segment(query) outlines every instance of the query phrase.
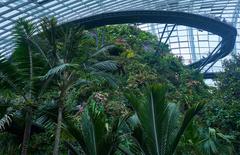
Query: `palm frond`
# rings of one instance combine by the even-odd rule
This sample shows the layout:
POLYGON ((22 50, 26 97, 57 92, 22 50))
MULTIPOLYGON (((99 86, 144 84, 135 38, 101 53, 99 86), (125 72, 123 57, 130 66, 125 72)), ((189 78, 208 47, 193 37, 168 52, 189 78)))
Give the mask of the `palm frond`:
POLYGON ((10 61, 10 60, 6 58, 4 54, 0 54, 0 83, 1 89, 10 90, 14 92, 23 96, 24 98, 24 94, 23 89, 25 85, 24 84, 24 78, 23 76, 15 64, 10 61))
POLYGON ((68 132, 76 139, 81 146, 81 147, 85 153, 88 152, 89 152, 87 147, 87 143, 86 145, 84 138, 82 131, 82 129, 77 127, 73 121, 72 120, 72 119, 65 117, 64 119, 64 123, 68 132))
POLYGON ((88 80, 84 79, 80 79, 78 80, 74 83, 72 87, 74 86, 78 86, 79 87, 85 85, 93 83, 92 82, 88 80))
POLYGON ((106 117, 102 111, 97 110, 97 108, 96 103, 92 103, 94 104, 89 107, 86 107, 83 112, 81 116, 82 120, 81 125, 81 127, 77 128, 75 124, 69 119, 65 118, 65 124, 68 131, 79 143, 86 154, 97 155, 101 155, 110 154, 114 152, 114 151, 118 149, 117 147, 120 141, 119 142, 118 132, 122 125, 125 120, 124 118, 122 119, 117 119, 110 124, 109 127, 111 129, 107 129, 106 124, 107 122, 106 117))
MULTIPOLYGON (((34 43, 34 37, 38 31, 34 24, 26 20, 20 19, 16 24, 14 31, 16 46, 11 56, 8 60, 10 63, 14 64, 14 65, 17 70, 18 75, 14 75, 17 79, 22 79, 21 82, 23 86, 20 87, 21 91, 25 90, 24 94, 34 95, 38 94, 38 92, 42 86, 42 82, 40 82, 40 80, 36 78, 44 73, 48 70, 49 66, 46 62, 47 60, 46 56, 40 47, 35 41, 34 43)), ((9 78, 10 72, 6 74, 9 78)), ((15 81, 11 80, 13 83, 17 83, 15 81)))
POLYGON ((116 62, 114 61, 108 60, 106 61, 98 62, 91 66, 92 68, 98 71, 114 71, 118 69, 118 66, 116 62))
POLYGON ((12 122, 12 120, 13 114, 5 114, 0 120, 0 131, 4 131, 12 122))
POLYGON ((60 65, 59 65, 51 69, 43 76, 41 76, 41 79, 44 80, 48 79, 48 78, 53 76, 60 75, 60 73, 61 73, 67 69, 71 68, 75 68, 79 66, 80 65, 74 64, 65 63, 60 65))
MULTIPOLYGON (((41 56, 37 58, 44 58, 41 60, 43 60, 48 63, 47 64, 51 66, 50 62, 42 48, 37 42, 35 39, 37 38, 37 36, 36 34, 40 32, 38 28, 37 28, 35 24, 34 24, 29 21, 23 19, 19 19, 16 24, 15 26, 14 33, 16 40, 15 38, 16 46, 16 50, 20 50, 21 52, 20 48, 27 47, 30 47, 40 54, 41 54, 41 56)), ((29 50, 26 48, 25 48, 25 50, 29 50)))
POLYGON ((50 18, 44 17, 46 18, 43 18, 40 24, 41 24, 42 33, 41 34, 42 37, 46 42, 48 49, 45 53, 46 53, 47 58, 51 60, 51 65, 54 66, 60 61, 60 59, 57 53, 57 37, 59 36, 57 28, 57 20, 54 18, 50 18))
POLYGON ((82 129, 85 134, 83 135, 84 139, 84 140, 86 143, 88 150, 88 154, 97 155, 97 144, 96 140, 97 140, 96 136, 97 136, 95 132, 96 132, 95 129, 94 125, 89 115, 89 112, 85 112, 83 116, 83 120, 82 125, 83 123, 82 129))
POLYGON ((192 120, 195 115, 202 109, 204 105, 202 104, 198 104, 188 110, 187 111, 184 117, 184 119, 178 132, 175 139, 174 140, 171 147, 170 152, 169 154, 173 153, 176 149, 177 145, 179 142, 181 137, 188 126, 192 120))
POLYGON ((168 118, 166 118, 167 116, 169 111, 168 104, 165 103, 165 94, 166 90, 164 86, 156 85, 152 85, 154 86, 150 86, 147 90, 147 100, 144 101, 146 102, 140 101, 138 97, 132 94, 128 95, 127 96, 128 99, 133 106, 137 114, 143 128, 147 135, 148 142, 148 146, 152 153, 153 154, 155 154, 160 155, 164 150, 164 144, 165 146, 164 138, 165 134, 163 130, 164 126, 163 126, 162 122, 168 118))
POLYGON ((28 21, 21 18, 22 19, 19 19, 16 23, 15 27, 14 32, 16 39, 17 44, 21 44, 26 43, 26 40, 27 42, 28 38, 31 38, 36 31, 37 30, 35 26, 35 25, 28 21))
POLYGON ((104 72, 98 71, 100 72, 91 72, 91 75, 93 75, 97 77, 101 78, 107 81, 108 84, 113 87, 117 87, 118 85, 117 86, 117 81, 112 75, 105 72, 104 72))
POLYGON ((137 96, 130 92, 126 95, 129 101, 133 106, 136 112, 140 122, 141 128, 135 128, 138 134, 135 134, 136 138, 141 140, 140 142, 144 140, 147 143, 145 144, 140 143, 140 145, 145 152, 145 153, 152 152, 149 154, 163 155, 169 155, 173 154, 180 139, 183 133, 188 125, 192 119, 202 107, 199 103, 197 106, 192 108, 187 111, 181 126, 178 131, 179 125, 180 113, 179 108, 176 104, 172 103, 167 103, 165 98, 166 94, 166 86, 157 84, 149 86, 146 92, 146 97, 137 96))
MULTIPOLYGON (((1 77, 0 79, 4 80, 5 79, 6 79, 10 81, 15 84, 18 83, 19 80, 21 80, 20 77, 22 77, 19 71, 18 70, 17 66, 12 63, 11 63, 9 59, 7 59, 5 54, 0 54, 0 71, 2 79, 1 77)), ((19 85, 21 82, 23 81, 19 82, 19 85)))
POLYGON ((115 47, 115 45, 106 45, 108 46, 104 46, 92 55, 90 56, 93 57, 100 55, 98 54, 103 54, 109 50, 110 49, 115 47))

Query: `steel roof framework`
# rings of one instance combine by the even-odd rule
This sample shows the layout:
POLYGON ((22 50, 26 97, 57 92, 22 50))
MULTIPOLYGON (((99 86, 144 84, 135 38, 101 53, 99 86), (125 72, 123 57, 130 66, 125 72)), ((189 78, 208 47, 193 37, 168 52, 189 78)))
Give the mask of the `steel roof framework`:
MULTIPOLYGON (((62 23, 85 17, 102 13, 129 10, 162 10, 181 11, 218 17, 232 23, 240 31, 240 19, 239 15, 240 11, 240 0, 222 0, 218 1, 214 0, 167 0, 169 1, 161 0, 16 0, 0 0, 0 52, 10 52, 14 47, 14 42, 12 34, 12 29, 17 19, 24 18, 32 21, 37 24, 41 18, 45 16, 54 16, 62 23)), ((196 61, 208 55, 207 51, 212 51, 213 49, 221 40, 216 36, 203 31, 183 26, 177 26, 168 42, 170 44, 173 53, 183 57, 186 64, 196 61)), ((139 27, 154 33, 157 35, 162 35, 157 32, 162 32, 164 25, 162 24, 144 24, 139 27)), ((238 34, 234 51, 235 53, 240 52, 240 38, 238 34)), ((221 70, 221 60, 214 65, 213 70, 221 70)), ((166 32, 171 31, 171 25, 169 25, 166 32)))

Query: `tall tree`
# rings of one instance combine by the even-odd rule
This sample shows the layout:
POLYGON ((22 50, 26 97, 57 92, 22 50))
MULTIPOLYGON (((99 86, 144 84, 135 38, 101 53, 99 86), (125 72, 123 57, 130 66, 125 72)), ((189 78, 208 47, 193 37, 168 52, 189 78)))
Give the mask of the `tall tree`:
POLYGON ((27 153, 28 144, 30 139, 31 128, 32 122, 33 112, 33 108, 37 106, 43 93, 46 87, 46 81, 41 81, 38 77, 42 75, 48 67, 48 63, 46 63, 42 50, 39 45, 36 44, 34 37, 34 34, 38 31, 34 25, 27 21, 20 19, 17 23, 15 27, 14 33, 16 42, 16 47, 12 53, 10 57, 5 53, 1 53, 0 58, 0 80, 1 87, 5 89, 9 89, 22 98, 20 101, 24 104, 25 118, 25 128, 23 137, 22 148, 22 155, 26 155, 27 153))
MULTIPOLYGON (((44 39, 48 42, 49 48, 47 55, 53 67, 42 77, 43 80, 54 79, 54 83, 58 90, 58 96, 56 100, 58 107, 58 112, 56 130, 54 147, 53 151, 53 155, 59 155, 59 148, 61 132, 61 128, 63 119, 63 112, 65 107, 65 103, 69 90, 75 86, 79 84, 86 83, 86 81, 91 80, 88 78, 93 76, 98 77, 105 77, 108 79, 110 78, 106 72, 107 71, 117 70, 117 66, 115 62, 106 60, 100 62, 95 59, 96 53, 91 56, 90 51, 83 51, 80 48, 80 42, 85 38, 84 31, 78 26, 74 25, 70 27, 58 27, 55 19, 49 19, 45 18, 42 23, 43 35, 44 39)), ((102 50, 99 52, 98 50, 97 54, 99 54, 102 50)))

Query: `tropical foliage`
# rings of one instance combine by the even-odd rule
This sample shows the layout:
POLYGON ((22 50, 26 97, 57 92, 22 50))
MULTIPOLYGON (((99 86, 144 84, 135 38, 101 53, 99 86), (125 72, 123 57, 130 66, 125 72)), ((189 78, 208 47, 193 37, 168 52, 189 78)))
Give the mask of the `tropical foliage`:
POLYGON ((208 106, 206 108, 206 113, 204 119, 205 122, 208 126, 216 128, 219 132, 226 133, 231 136, 234 137, 233 143, 236 149, 236 152, 239 152, 240 141, 240 122, 239 115, 240 117, 239 108, 239 104, 240 100, 239 95, 240 89, 239 85, 240 79, 239 80, 240 74, 240 66, 239 68, 240 60, 240 56, 238 55, 232 55, 232 59, 224 61, 224 72, 220 73, 218 77, 217 85, 218 87, 217 89, 213 89, 213 92, 215 95, 208 106))
POLYGON ((138 123, 134 129, 133 135, 137 140, 141 142, 140 145, 142 151, 146 154, 167 155, 174 154, 174 153, 182 135, 194 116, 202 109, 203 105, 199 104, 187 110, 181 124, 179 124, 179 120, 181 116, 179 106, 173 103, 167 103, 165 96, 166 96, 166 90, 165 86, 155 84, 149 87, 146 93, 146 99, 141 99, 137 97, 130 93, 128 96, 129 101, 131 102, 137 114, 138 123))
POLYGON ((20 19, 17 23, 13 33, 15 40, 15 48, 10 55, 5 53, 0 53, 0 154, 7 155, 23 154, 43 155, 47 154, 104 155, 108 154, 125 155, 141 154, 152 155, 193 154, 199 155, 232 154, 237 154, 239 146, 239 92, 239 56, 235 56, 230 60, 225 62, 225 72, 218 76, 217 88, 211 88, 205 84, 201 74, 183 65, 181 58, 172 54, 168 44, 159 43, 157 37, 147 32, 141 30, 135 25, 122 25, 106 26, 91 30, 85 30, 78 25, 72 25, 68 27, 59 26, 55 18, 43 18, 38 27, 30 22, 20 19))

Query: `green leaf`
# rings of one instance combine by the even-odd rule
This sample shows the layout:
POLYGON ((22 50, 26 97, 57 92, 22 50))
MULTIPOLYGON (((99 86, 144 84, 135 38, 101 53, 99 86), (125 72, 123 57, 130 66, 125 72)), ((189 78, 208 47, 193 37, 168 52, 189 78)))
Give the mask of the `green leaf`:
POLYGON ((12 120, 13 114, 5 114, 0 120, 0 131, 4 131, 12 122, 12 120))
POLYGON ((60 75, 61 73, 69 68, 76 68, 80 66, 76 64, 72 64, 66 63, 64 64, 62 64, 55 67, 49 70, 45 75, 40 78, 43 80, 45 80, 52 76, 60 75))
POLYGON ((91 56, 92 57, 99 56, 97 55, 102 54, 106 52, 110 49, 115 47, 115 45, 109 45, 105 46, 100 49, 91 56))
POLYGON ((202 107, 199 103, 197 106, 192 108, 187 111, 181 126, 179 130, 179 121, 181 116, 180 113, 179 108, 176 104, 172 103, 167 103, 165 97, 166 99, 166 86, 164 85, 155 84, 150 86, 146 89, 145 96, 137 96, 131 92, 126 95, 129 101, 133 106, 136 112, 140 122, 141 127, 136 126, 134 130, 137 131, 133 136, 138 139, 140 143, 139 143, 143 151, 147 154, 165 155, 169 155, 173 154, 180 139, 187 126, 193 118, 202 107), (146 142, 145 144, 141 142, 146 142))
POLYGON ((118 65, 117 64, 115 61, 108 60, 106 61, 98 62, 91 66, 93 68, 98 71, 114 71, 118 69, 118 65))
POLYGON ((195 115, 202 109, 204 105, 199 103, 199 104, 196 105, 188 110, 187 111, 184 117, 184 119, 181 126, 173 143, 171 147, 170 152, 169 154, 174 153, 175 149, 176 149, 177 145, 179 142, 181 137, 188 126, 192 120, 195 115))

